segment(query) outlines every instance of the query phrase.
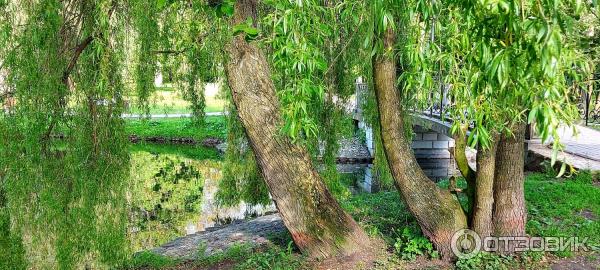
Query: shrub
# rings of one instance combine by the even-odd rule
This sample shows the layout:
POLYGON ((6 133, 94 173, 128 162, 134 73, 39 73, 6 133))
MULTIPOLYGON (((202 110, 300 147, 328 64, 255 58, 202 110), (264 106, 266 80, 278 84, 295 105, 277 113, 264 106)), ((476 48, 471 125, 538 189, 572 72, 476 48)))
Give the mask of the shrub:
POLYGON ((426 238, 419 233, 416 233, 407 227, 405 227, 402 232, 400 236, 396 238, 396 242, 394 244, 394 249, 397 255, 398 255, 404 260, 414 260, 417 256, 426 255, 432 258, 436 258, 439 256, 438 252, 434 250, 431 242, 426 238))

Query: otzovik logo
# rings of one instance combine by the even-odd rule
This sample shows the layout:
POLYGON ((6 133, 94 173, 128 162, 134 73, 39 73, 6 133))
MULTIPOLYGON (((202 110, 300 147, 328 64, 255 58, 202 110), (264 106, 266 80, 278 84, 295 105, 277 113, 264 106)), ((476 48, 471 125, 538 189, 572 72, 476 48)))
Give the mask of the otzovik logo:
POLYGON ((496 252, 508 249, 515 252, 534 251, 552 251, 552 252, 569 250, 573 252, 584 251, 589 251, 590 247, 585 243, 589 240, 587 237, 583 238, 575 237, 551 237, 507 236, 497 237, 489 236, 482 239, 476 232, 468 229, 463 229, 456 232, 452 237, 451 248, 454 254, 461 259, 468 259, 474 257, 481 251, 492 252, 496 252))
POLYGON ((451 242, 451 248, 454 254, 459 258, 463 259, 467 259, 471 258, 475 256, 479 253, 481 249, 482 243, 480 236, 475 232, 471 230, 467 229, 463 229, 454 233, 451 242))

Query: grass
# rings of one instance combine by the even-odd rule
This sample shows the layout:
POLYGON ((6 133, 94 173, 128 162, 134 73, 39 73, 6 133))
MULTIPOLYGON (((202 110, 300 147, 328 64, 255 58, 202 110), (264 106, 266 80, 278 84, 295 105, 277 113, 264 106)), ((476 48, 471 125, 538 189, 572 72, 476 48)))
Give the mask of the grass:
MULTIPOLYGON (((525 194, 528 211, 527 233, 532 236, 575 236, 589 239, 587 243, 596 251, 600 246, 600 224, 597 219, 600 215, 600 188, 593 183, 599 178, 586 172, 582 172, 570 178, 558 179, 548 174, 534 173, 527 176, 525 184, 525 194)), ((387 262, 379 262, 386 267, 396 267, 411 260, 421 253, 432 255, 426 252, 427 244, 422 242, 422 236, 415 219, 409 212, 396 191, 384 191, 377 193, 364 193, 342 199, 341 204, 365 229, 372 236, 381 237, 388 246, 388 250, 393 250, 396 256, 390 256, 387 262), (398 250, 399 246, 410 246, 419 242, 421 250, 414 251, 398 250)), ((239 246, 230 251, 199 259, 195 265, 206 267, 227 261, 233 265, 233 269, 297 269, 306 264, 302 259, 294 255, 290 246, 286 248, 280 239, 277 244, 263 250, 253 250, 239 246)), ((536 268, 543 260, 544 254, 539 252, 526 252, 517 257, 509 257, 483 253, 469 260, 459 260, 456 265, 457 269, 493 269, 536 268)), ((565 257, 576 255, 570 252, 555 252, 552 256, 565 257)), ((439 186, 446 186, 448 181, 442 181, 439 186)))
MULTIPOLYGON (((569 237, 574 236, 582 238, 589 237, 588 243, 598 251, 600 247, 600 223, 598 219, 600 215, 600 188, 594 185, 592 176, 588 173, 584 172, 572 178, 558 180, 554 178, 550 178, 544 174, 535 174, 528 176, 525 187, 528 210, 527 232, 534 236, 562 236, 569 237)), ((574 255, 569 251, 555 253, 561 257, 574 255)))
POLYGON ((225 139, 227 131, 226 124, 226 120, 224 116, 207 116, 205 125, 202 127, 195 126, 189 118, 165 118, 146 120, 127 120, 125 129, 126 129, 127 134, 134 134, 141 137, 163 136, 169 138, 179 138, 184 137, 189 138, 193 138, 200 141, 206 138, 214 138, 225 139))
POLYGON ((181 263, 181 261, 147 251, 144 251, 133 256, 131 260, 125 264, 125 269, 162 269, 175 266, 181 263))
MULTIPOLYGON (((156 89, 156 91, 149 97, 150 105, 150 114, 172 114, 191 113, 191 110, 189 109, 190 103, 183 99, 180 92, 173 86, 164 86, 156 89)), ((219 98, 219 96, 215 93, 207 93, 205 97, 206 99, 206 105, 205 112, 223 112, 225 101, 219 98)), ((141 114, 143 111, 136 106, 137 102, 137 97, 131 95, 128 99, 130 100, 130 107, 127 113, 136 114, 141 114)))
POLYGON ((269 245, 263 248, 257 249, 245 244, 236 244, 224 252, 218 252, 210 256, 202 256, 203 252, 202 246, 199 251, 201 253, 195 263, 196 266, 204 267, 208 267, 220 264, 236 264, 232 269, 247 270, 268 270, 301 269, 304 263, 302 262, 301 257, 293 253, 293 249, 291 244, 285 248, 275 245, 269 245))
POLYGON ((198 258, 192 261, 184 262, 148 252, 140 253, 133 257, 126 265, 126 269, 225 269, 248 270, 291 270, 308 269, 302 257, 294 253, 291 244, 286 249, 276 245, 270 245, 258 249, 246 244, 235 244, 225 251, 218 252, 208 256, 204 256, 204 246, 200 245, 198 258))

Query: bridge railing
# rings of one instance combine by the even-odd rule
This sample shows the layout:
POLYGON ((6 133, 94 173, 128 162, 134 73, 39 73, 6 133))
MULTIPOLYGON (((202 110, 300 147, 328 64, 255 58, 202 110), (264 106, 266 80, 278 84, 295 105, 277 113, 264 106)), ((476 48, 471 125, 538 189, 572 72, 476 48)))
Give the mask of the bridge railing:
MULTIPOLYGON (((410 111, 448 122, 452 122, 450 115, 450 109, 452 105, 451 100, 448 94, 451 86, 445 85, 435 92, 432 92, 429 96, 426 102, 419 107, 409 108, 410 111)), ((354 113, 360 117, 362 114, 362 104, 366 99, 368 88, 368 84, 360 82, 356 82, 355 85, 355 93, 356 99, 354 113)))
POLYGON ((592 125, 596 125, 600 124, 600 89, 593 89, 595 88, 587 89, 583 88, 581 91, 579 99, 579 108, 581 116, 586 126, 592 125))

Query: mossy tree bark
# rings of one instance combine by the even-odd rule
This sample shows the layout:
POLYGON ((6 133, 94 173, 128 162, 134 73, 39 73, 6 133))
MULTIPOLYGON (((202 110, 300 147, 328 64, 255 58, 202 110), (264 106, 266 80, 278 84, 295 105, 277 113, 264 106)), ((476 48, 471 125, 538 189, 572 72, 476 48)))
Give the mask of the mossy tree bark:
MULTIPOLYGON (((513 124, 512 131, 510 135, 503 134, 498 144, 495 164, 494 199, 494 235, 499 236, 524 236, 526 220, 527 216, 524 195, 524 146, 526 125, 523 123, 513 124)), ((513 247, 506 247, 505 251, 510 252, 513 247)))
POLYGON ((405 135, 403 116, 399 93, 395 86, 396 82, 396 65, 393 55, 393 50, 395 39, 395 34, 390 27, 383 35, 384 47, 386 51, 375 57, 373 67, 375 89, 379 112, 382 139, 384 148, 396 186, 408 208, 417 220, 425 236, 429 238, 443 257, 449 259, 454 257, 451 250, 451 240, 454 233, 461 229, 467 228, 467 219, 456 197, 446 190, 442 190, 426 176, 418 164, 410 146, 410 141, 405 135))
MULTIPOLYGON (((304 148, 291 142, 289 138, 281 134, 280 129, 282 122, 279 103, 266 58, 257 46, 246 41, 243 36, 239 35, 232 39, 227 48, 229 57, 226 67, 227 76, 239 117, 245 129, 259 166, 284 223, 290 232, 296 245, 305 253, 314 258, 326 258, 339 255, 348 255, 361 251, 369 245, 369 239, 365 233, 351 217, 343 211, 337 202, 326 188, 321 178, 312 165, 310 157, 304 148)), ((244 22, 249 17, 256 18, 257 0, 237 0, 232 25, 244 22)))

